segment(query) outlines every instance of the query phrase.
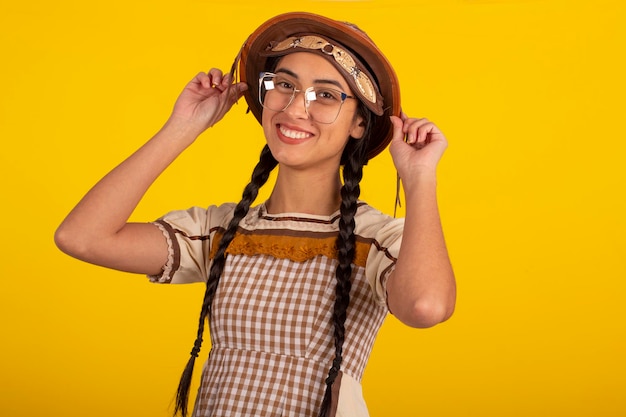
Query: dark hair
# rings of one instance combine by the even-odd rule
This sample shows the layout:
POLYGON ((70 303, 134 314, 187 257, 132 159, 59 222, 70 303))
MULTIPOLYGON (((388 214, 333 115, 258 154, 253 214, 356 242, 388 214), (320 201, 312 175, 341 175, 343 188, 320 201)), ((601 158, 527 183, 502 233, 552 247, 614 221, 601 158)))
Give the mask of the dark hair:
POLYGON ((227 248, 235 236, 239 223, 247 214, 251 205, 255 201, 259 190, 267 181, 271 172, 276 167, 277 162, 270 152, 269 148, 266 144, 261 153, 259 161, 254 169, 250 183, 244 189, 241 200, 234 209, 234 214, 219 244, 210 269, 198 325, 197 336, 190 354, 191 356, 182 374, 177 392, 174 416, 180 411, 183 417, 187 415, 187 409, 189 393, 195 359, 199 354, 203 338, 204 327, 206 319, 211 317, 212 303, 225 263, 227 248))
POLYGON ((354 261, 356 240, 355 233, 355 218, 360 190, 360 183, 363 172, 363 167, 367 162, 367 151, 369 139, 371 134, 372 114, 360 101, 356 115, 363 117, 364 133, 360 139, 350 138, 342 154, 343 174, 344 183, 341 189, 341 204, 340 208, 339 231, 336 242, 338 261, 336 272, 337 279, 333 312, 333 318, 335 355, 326 380, 326 387, 320 410, 319 417, 326 417, 330 409, 332 393, 332 386, 336 379, 341 368, 343 357, 343 344, 345 337, 345 325, 350 298, 352 271, 352 262, 354 261))
MULTIPOLYGON (((341 204, 340 208, 339 231, 336 241, 338 264, 336 271, 336 287, 333 317, 335 356, 326 379, 326 388, 319 413, 319 417, 326 417, 331 403, 331 388, 341 368, 347 311, 350 301, 352 266, 355 254, 355 217, 360 190, 359 184, 363 173, 363 167, 367 162, 367 152, 371 129, 373 115, 360 100, 355 117, 360 116, 364 124, 364 133, 361 139, 350 138, 342 154, 343 176, 344 184, 341 189, 341 204)), ((200 351, 206 319, 211 317, 213 299, 225 264, 226 250, 235 236, 240 222, 247 214, 251 205, 255 201, 259 190, 267 181, 271 172, 278 164, 266 144, 261 153, 259 162, 254 169, 250 183, 245 187, 241 200, 234 209, 234 214, 220 241, 210 269, 200 316, 197 335, 189 360, 182 374, 177 392, 174 416, 180 411, 183 417, 187 416, 187 411, 189 392, 195 360, 200 351)))

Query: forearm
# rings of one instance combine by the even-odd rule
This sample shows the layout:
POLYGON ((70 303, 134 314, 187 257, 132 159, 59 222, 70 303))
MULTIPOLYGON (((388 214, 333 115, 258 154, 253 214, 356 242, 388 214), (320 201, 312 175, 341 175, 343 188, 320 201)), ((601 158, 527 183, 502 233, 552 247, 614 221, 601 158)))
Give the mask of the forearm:
POLYGON ((395 269, 388 281, 387 288, 390 309, 395 316, 408 325, 415 327, 429 327, 447 319, 453 313, 456 294, 455 281, 445 242, 438 209, 435 174, 424 177, 405 188, 406 208, 406 216, 402 243, 395 269))
POLYGON ((168 253, 167 241, 157 227, 148 223, 128 223, 128 219, 150 186, 163 171, 195 140, 198 135, 220 120, 247 88, 245 83, 232 83, 232 75, 224 75, 221 70, 214 68, 207 73, 199 73, 187 84, 178 98, 168 122, 153 138, 96 184, 70 213, 57 230, 55 240, 58 247, 70 255, 82 260, 107 267, 138 273, 157 274, 167 259, 168 253))
POLYGON ((77 251, 84 252, 88 250, 87 245, 101 244, 121 231, 125 226, 130 216, 150 186, 156 179, 195 139, 196 134, 188 130, 183 123, 170 121, 148 142, 104 177, 89 191, 69 214, 58 229, 55 238, 60 248, 67 252, 77 251))

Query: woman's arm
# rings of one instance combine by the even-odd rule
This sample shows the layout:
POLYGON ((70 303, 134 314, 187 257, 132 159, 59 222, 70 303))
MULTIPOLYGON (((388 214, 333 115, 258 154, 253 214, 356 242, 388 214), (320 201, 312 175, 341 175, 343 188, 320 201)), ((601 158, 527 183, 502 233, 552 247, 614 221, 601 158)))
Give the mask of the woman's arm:
POLYGON ((107 267, 132 272, 155 275, 160 272, 167 259, 167 245, 161 231, 151 223, 128 223, 129 217, 152 183, 203 131, 221 119, 247 87, 243 83, 233 84, 230 75, 223 76, 220 70, 213 69, 208 73, 200 73, 186 86, 177 101, 171 116, 162 129, 148 142, 99 181, 83 198, 65 219, 56 231, 55 242, 62 251, 81 260, 107 267))
POLYGON ((390 309, 396 317, 406 324, 413 327, 429 327, 448 319, 454 311, 456 295, 455 277, 450 263, 440 220, 436 192, 436 166, 447 146, 447 142, 444 136, 434 124, 425 119, 410 119, 403 115, 402 119, 393 116, 394 135, 390 148, 394 162, 402 180, 406 199, 406 216, 401 247, 395 269, 387 282, 388 301, 390 309))

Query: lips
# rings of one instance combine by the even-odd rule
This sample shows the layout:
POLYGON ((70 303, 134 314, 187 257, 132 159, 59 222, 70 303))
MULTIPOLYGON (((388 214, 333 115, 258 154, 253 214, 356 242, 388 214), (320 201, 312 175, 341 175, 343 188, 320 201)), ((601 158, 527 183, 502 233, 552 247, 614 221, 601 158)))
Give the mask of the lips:
POLYGON ((303 140, 314 136, 310 133, 305 131, 293 129, 287 127, 283 125, 278 125, 278 129, 281 134, 286 138, 294 140, 303 140))

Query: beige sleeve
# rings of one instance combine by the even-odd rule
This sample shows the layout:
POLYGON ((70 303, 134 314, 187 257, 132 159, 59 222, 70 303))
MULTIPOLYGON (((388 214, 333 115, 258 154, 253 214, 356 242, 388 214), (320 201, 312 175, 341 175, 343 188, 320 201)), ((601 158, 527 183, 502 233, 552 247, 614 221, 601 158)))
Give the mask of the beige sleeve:
POLYGON ((374 293, 378 303, 387 305, 387 297, 386 284, 389 274, 394 270, 402 240, 402 236, 404 225, 404 219, 392 219, 380 226, 374 236, 374 241, 371 246, 369 252, 366 265, 366 277, 374 293))
POLYGON ((181 283, 206 282, 211 261, 209 255, 215 230, 224 224, 232 210, 232 205, 212 206, 206 209, 194 207, 187 210, 173 211, 153 222, 162 232, 168 244, 168 259, 162 270, 161 274, 154 276, 149 276, 150 281, 157 283, 181 283))

